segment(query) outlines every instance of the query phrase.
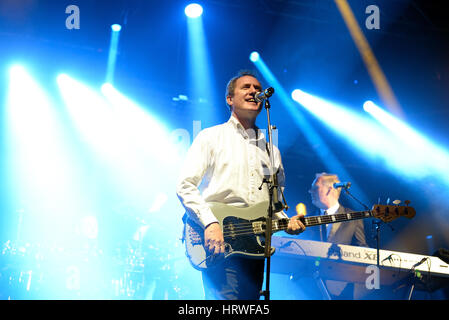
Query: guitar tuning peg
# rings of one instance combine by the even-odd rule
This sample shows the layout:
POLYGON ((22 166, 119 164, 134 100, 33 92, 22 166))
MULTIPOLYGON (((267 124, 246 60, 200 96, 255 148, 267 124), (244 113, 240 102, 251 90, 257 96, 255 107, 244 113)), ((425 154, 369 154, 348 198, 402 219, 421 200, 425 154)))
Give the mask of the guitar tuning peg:
POLYGON ((406 205, 407 206, 412 202, 409 200, 405 200, 404 202, 406 205))
POLYGON ((393 204, 398 205, 402 202, 399 200, 395 200, 394 199, 393 204))

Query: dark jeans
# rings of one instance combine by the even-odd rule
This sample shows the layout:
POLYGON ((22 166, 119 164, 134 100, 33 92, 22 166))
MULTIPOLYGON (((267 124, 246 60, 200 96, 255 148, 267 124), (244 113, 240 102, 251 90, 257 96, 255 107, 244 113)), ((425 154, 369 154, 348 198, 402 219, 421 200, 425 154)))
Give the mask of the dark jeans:
POLYGON ((264 259, 253 259, 237 257, 231 257, 219 264, 202 272, 202 276, 206 300, 259 300, 264 278, 264 259))

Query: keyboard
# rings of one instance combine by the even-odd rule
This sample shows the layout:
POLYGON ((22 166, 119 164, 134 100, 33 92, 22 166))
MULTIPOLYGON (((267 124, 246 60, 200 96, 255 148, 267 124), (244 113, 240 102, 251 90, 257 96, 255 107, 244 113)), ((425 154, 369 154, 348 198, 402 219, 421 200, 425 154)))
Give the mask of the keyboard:
POLYGON ((279 236, 272 236, 272 247, 276 248, 275 254, 271 258, 271 271, 275 273, 289 274, 296 276, 310 276, 318 273, 322 279, 335 280, 358 283, 365 283, 370 275, 378 271, 380 284, 385 286, 396 285, 413 278, 420 289, 432 291, 449 285, 449 265, 437 257, 410 253, 386 250, 379 250, 379 266, 377 266, 377 249, 372 248, 338 244, 279 236))

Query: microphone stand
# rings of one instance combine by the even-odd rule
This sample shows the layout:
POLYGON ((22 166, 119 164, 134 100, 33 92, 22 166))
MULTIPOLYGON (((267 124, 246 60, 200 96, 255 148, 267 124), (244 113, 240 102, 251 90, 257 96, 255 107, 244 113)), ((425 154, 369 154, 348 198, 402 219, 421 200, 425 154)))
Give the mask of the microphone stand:
MULTIPOLYGON (((270 107, 269 99, 267 98, 264 103, 267 112, 268 132, 269 143, 267 145, 271 164, 270 173, 271 176, 269 180, 263 179, 262 183, 267 183, 268 190, 269 194, 269 204, 267 216, 266 220, 265 241, 265 248, 266 270, 265 290, 261 291, 261 295, 265 296, 265 300, 270 300, 270 286, 271 252, 272 221, 274 210, 274 206, 279 206, 278 196, 278 192, 277 173, 274 169, 274 156, 273 151, 272 132, 272 128, 270 120, 270 115, 269 111, 270 107)), ((281 204, 281 208, 276 208, 276 212, 281 211, 285 206, 281 204)))
MULTIPOLYGON (((379 258, 380 250, 380 228, 381 220, 377 219, 379 220, 377 221, 372 222, 376 225, 376 247, 377 251, 376 255, 377 259, 377 266, 379 269, 380 265, 380 256, 379 258)), ((347 195, 348 195, 353 199, 364 207, 366 211, 371 211, 368 206, 363 203, 351 194, 348 189, 349 189, 349 185, 348 187, 345 187, 344 189, 347 195)))
MULTIPOLYGON (((376 231, 376 235, 375 237, 376 241, 376 245, 377 267, 380 268, 380 228, 383 222, 379 219, 375 219, 373 222, 374 226, 375 224, 376 231)), ((352 195, 348 190, 349 186, 344 188, 347 195, 348 195, 353 199, 363 206, 367 211, 371 211, 368 206, 363 203, 352 195)), ((393 229, 389 224, 389 227, 393 229)))

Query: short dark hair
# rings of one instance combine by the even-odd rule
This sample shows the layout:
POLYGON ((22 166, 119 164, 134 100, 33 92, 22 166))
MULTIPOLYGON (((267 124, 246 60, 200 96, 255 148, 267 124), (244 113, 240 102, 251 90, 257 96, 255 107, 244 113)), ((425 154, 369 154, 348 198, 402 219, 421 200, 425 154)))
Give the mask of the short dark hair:
POLYGON ((237 75, 231 78, 228 83, 226 88, 225 99, 226 103, 231 111, 232 107, 227 103, 227 97, 229 96, 233 97, 234 95, 236 83, 238 79, 244 76, 251 76, 257 79, 258 79, 258 76, 256 72, 252 70, 240 70, 237 75))

